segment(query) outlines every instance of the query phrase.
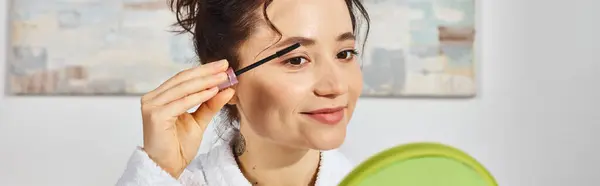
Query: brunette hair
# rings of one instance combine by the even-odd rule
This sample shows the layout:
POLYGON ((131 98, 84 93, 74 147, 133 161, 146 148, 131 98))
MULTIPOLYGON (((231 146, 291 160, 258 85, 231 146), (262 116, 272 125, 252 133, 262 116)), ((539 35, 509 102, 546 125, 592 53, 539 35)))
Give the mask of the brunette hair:
MULTIPOLYGON (((273 0, 168 0, 170 5, 171 10, 175 13, 177 22, 173 25, 180 28, 177 33, 187 33, 191 34, 196 53, 201 64, 204 64, 223 59, 227 60, 232 68, 239 69, 239 61, 238 50, 242 41, 244 41, 253 31, 253 29, 260 20, 261 16, 258 11, 261 11, 262 16, 270 28, 276 32, 281 36, 280 32, 270 21, 266 14, 266 9, 273 0)), ((365 38, 369 31, 369 26, 370 20, 367 12, 360 0, 344 0, 350 13, 353 30, 358 36, 358 18, 355 14, 357 9, 366 21, 367 27, 365 38)), ((234 105, 226 105, 222 110, 228 123, 232 125, 236 122, 239 122, 239 113, 234 105)))

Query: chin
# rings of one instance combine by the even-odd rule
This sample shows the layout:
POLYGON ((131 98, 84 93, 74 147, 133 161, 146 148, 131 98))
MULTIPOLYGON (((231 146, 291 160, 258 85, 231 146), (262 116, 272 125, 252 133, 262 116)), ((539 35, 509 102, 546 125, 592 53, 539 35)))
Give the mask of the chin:
POLYGON ((342 145, 345 140, 346 134, 346 129, 344 128, 342 129, 338 129, 322 131, 313 131, 307 136, 309 144, 311 148, 311 149, 320 150, 330 150, 338 148, 342 145))

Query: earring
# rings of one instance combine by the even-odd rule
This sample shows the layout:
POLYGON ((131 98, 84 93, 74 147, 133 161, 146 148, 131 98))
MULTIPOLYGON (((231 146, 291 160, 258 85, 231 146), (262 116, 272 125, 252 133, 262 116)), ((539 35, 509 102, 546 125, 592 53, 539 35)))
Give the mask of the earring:
POLYGON ((234 155, 237 157, 241 156, 246 150, 246 142, 244 137, 242 133, 240 132, 238 137, 237 138, 235 143, 234 144, 234 155))

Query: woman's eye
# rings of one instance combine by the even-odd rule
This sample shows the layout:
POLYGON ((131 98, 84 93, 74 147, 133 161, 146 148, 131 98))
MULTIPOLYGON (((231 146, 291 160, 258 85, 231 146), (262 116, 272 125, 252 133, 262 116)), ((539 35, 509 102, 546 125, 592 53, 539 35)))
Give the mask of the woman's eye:
POLYGON ((286 63, 294 66, 298 66, 302 65, 307 62, 309 61, 306 58, 302 57, 295 57, 288 59, 286 62, 286 63))
POLYGON ((347 51, 343 51, 337 54, 336 57, 339 59, 343 59, 348 60, 353 58, 355 54, 356 56, 357 54, 358 53, 354 50, 345 50, 347 51))

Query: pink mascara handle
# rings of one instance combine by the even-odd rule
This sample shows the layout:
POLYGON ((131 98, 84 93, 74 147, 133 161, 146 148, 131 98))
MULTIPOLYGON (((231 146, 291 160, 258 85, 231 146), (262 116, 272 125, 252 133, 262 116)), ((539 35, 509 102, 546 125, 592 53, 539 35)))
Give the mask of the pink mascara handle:
POLYGON ((237 77, 236 77, 235 73, 232 68, 229 68, 226 72, 228 77, 228 81, 222 83, 218 85, 219 91, 230 87, 238 83, 237 77))

